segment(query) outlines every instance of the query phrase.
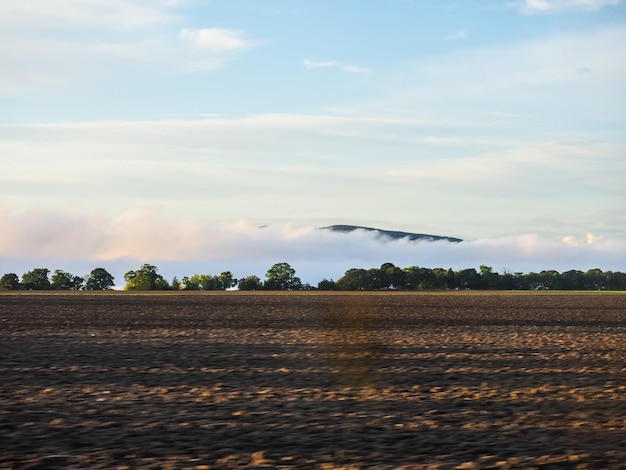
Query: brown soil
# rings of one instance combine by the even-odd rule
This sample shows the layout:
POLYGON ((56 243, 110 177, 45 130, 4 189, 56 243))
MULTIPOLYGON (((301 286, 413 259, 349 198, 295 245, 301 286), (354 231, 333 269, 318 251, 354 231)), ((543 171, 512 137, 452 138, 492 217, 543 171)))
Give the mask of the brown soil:
POLYGON ((70 295, 0 294, 0 469, 7 468, 321 468, 626 468, 626 294, 275 294, 232 293, 195 295, 79 294, 70 295))

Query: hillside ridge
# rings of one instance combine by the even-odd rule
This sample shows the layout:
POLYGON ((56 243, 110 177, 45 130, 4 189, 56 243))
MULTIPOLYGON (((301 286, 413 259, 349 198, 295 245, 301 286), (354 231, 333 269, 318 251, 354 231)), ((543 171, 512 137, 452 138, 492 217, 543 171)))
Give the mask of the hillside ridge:
POLYGON ((386 230, 377 228, 351 225, 332 225, 325 227, 321 227, 320 230, 327 230, 335 232, 348 233, 358 230, 362 230, 370 232, 377 232, 380 237, 386 237, 395 240, 407 238, 412 241, 446 241, 456 243, 462 242, 464 240, 454 237, 445 236, 407 232, 402 231, 386 230))

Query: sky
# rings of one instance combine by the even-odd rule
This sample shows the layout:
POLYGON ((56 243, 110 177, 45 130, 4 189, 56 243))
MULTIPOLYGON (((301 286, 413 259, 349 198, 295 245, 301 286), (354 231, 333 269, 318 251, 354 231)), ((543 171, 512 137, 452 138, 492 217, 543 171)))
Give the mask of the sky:
POLYGON ((601 268, 626 272, 626 2, 619 0, 127 0, 0 0, 0 274, 44 267, 85 274, 98 265, 109 269, 121 285, 123 273, 148 261, 167 277, 232 270, 236 276, 263 275, 274 262, 288 262, 307 283, 341 276, 348 268, 382 265, 468 268, 486 264, 497 270, 528 271, 601 268), (349 224, 463 238, 463 243, 384 242, 366 233, 333 234, 316 229, 333 224, 349 224))

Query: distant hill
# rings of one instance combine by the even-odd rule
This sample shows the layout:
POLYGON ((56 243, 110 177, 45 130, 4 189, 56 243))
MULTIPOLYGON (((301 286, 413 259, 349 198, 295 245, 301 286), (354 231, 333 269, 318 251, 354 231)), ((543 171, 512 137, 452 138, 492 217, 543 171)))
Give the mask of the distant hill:
POLYGON ((399 231, 391 231, 368 227, 348 225, 332 225, 327 227, 321 227, 320 230, 327 230, 335 232, 339 232, 348 233, 357 230, 362 230, 370 232, 377 232, 378 236, 383 237, 387 237, 393 240, 395 240, 407 238, 412 241, 445 241, 457 243, 463 241, 462 239, 451 237, 426 234, 422 234, 399 231))

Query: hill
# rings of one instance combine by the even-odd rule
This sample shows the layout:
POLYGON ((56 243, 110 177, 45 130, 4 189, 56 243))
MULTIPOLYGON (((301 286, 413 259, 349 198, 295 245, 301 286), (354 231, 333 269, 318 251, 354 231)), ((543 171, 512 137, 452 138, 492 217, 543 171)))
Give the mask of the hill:
POLYGON ((321 227, 320 230, 327 230, 335 232, 349 233, 358 230, 362 230, 370 232, 377 232, 378 237, 384 237, 396 240, 407 238, 412 241, 446 241, 456 243, 463 241, 462 239, 452 237, 435 235, 396 231, 384 230, 375 228, 349 225, 332 225, 327 227, 321 227))

